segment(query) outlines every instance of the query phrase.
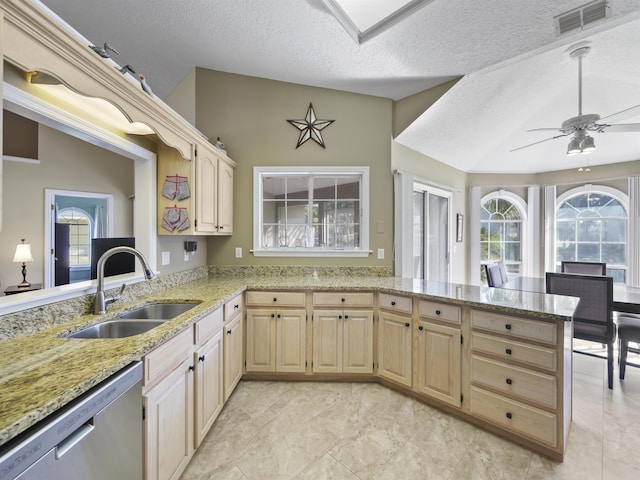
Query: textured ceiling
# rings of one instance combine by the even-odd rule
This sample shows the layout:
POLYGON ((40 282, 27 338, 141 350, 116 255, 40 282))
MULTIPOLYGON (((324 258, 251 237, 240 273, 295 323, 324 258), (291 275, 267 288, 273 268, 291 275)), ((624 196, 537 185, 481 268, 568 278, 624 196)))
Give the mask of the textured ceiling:
MULTIPOLYGON (((465 77, 396 139, 402 144, 468 172, 531 172, 573 167, 574 158, 563 155, 569 140, 561 139, 509 154, 510 149, 541 139, 540 134, 524 133, 529 128, 559 126, 562 121, 577 114, 577 62, 570 60, 564 50, 577 41, 592 40, 592 52, 585 60, 585 113, 598 113, 603 116, 640 103, 640 0, 611 0, 609 18, 582 31, 558 38, 552 17, 583 4, 586 0, 482 0, 436 0, 359 46, 319 0, 85 0, 43 0, 46 5, 96 45, 109 41, 121 54, 114 59, 121 65, 129 64, 145 76, 157 95, 164 99, 195 66, 217 70, 391 98, 397 100, 459 76, 465 77)), ((591 164, 640 159, 640 133, 607 133, 595 135, 597 151, 589 156, 591 164)))

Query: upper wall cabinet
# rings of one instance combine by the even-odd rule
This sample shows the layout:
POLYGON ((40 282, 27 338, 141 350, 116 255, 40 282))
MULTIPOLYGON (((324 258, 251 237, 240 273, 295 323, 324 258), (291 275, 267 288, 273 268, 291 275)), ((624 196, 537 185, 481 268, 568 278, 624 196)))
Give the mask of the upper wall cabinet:
POLYGON ((194 148, 193 161, 188 161, 182 158, 178 151, 163 144, 158 144, 158 235, 231 235, 233 231, 233 175, 236 164, 216 148, 207 143, 202 143, 194 148))

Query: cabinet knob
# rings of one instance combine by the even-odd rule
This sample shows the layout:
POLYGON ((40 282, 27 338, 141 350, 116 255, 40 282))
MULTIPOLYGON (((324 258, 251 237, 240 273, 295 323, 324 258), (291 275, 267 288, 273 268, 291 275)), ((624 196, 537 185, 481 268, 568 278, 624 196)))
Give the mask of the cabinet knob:
POLYGON ((507 412, 506 414, 506 418, 511 419, 512 419, 512 414, 511 412, 507 412))
POLYGON ((505 324, 505 328, 508 330, 511 330, 512 328, 511 324, 505 324))
POLYGON ((277 314, 277 318, 281 318, 281 314, 277 314))
POLYGON ((275 318, 275 314, 271 314, 271 318, 275 318))
POLYGON ((236 303, 234 306, 234 309, 238 309, 239 307, 238 303, 237 305, 236 303))
POLYGON ((512 384, 512 379, 508 378, 507 377, 506 382, 509 386, 510 385, 512 384))
POLYGON ((396 304, 396 302, 395 301, 391 301, 391 306, 395 306, 396 304))
POLYGON ((338 319, 342 319, 342 315, 338 315, 338 319))
POLYGON ((198 359, 200 362, 204 362, 205 358, 205 356, 203 355, 198 358, 198 359))
POLYGON ((227 332, 227 336, 228 335, 232 333, 232 330, 227 330, 226 334, 227 332))
POLYGON ((273 302, 276 302, 277 300, 277 299, 275 296, 273 299, 273 302))
POLYGON ((346 298, 341 298, 341 302, 346 302, 346 298))
POLYGON ((405 323, 405 327, 410 327, 410 323, 406 322, 408 323, 405 323))
POLYGON ((421 331, 425 330, 423 329, 425 328, 421 325, 417 328, 421 331))
POLYGON ((189 371, 193 371, 195 370, 195 366, 194 365, 190 365, 188 368, 189 371))
POLYGON ((506 350, 506 354, 511 355, 512 353, 512 349, 508 348, 506 350))
POLYGON ((347 319, 348 319, 348 315, 344 315, 344 318, 347 319))
POLYGON ((441 311, 439 310, 435 310, 435 314, 438 315, 442 314, 441 313, 441 311))
POLYGON ((223 226, 221 226, 217 227, 221 230, 223 229, 223 226))

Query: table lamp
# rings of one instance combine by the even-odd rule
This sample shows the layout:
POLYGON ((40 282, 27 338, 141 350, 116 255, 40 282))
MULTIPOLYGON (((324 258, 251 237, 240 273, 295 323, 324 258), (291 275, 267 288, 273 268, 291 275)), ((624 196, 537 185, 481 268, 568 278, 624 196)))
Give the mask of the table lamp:
POLYGON ((21 239, 21 243, 17 245, 15 253, 13 260, 14 263, 18 263, 22 262, 22 271, 23 281, 18 286, 18 288, 27 288, 32 285, 26 281, 26 262, 33 262, 34 260, 31 253, 31 248, 30 244, 25 244, 25 239, 21 239))

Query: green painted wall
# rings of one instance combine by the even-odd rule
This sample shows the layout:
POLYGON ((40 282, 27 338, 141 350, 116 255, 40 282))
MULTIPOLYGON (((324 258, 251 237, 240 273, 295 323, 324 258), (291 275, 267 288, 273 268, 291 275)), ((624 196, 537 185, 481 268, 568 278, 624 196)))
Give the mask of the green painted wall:
POLYGON ((230 237, 209 238, 207 242, 208 263, 214 265, 317 265, 392 266, 393 214, 393 179, 391 169, 392 100, 383 98, 226 73, 199 68, 196 71, 196 127, 213 141, 218 137, 224 142, 230 157, 239 164, 235 172, 234 197, 234 234, 230 237), (368 258, 282 258, 254 257, 249 251, 252 247, 253 223, 253 166, 304 166, 370 166, 370 249, 374 251, 368 258), (311 141, 296 149, 299 131, 285 120, 305 118, 309 103, 313 104, 317 118, 336 121, 322 131, 326 149, 311 141), (243 259, 234 258, 235 247, 243 247, 243 259), (385 259, 378 261, 376 251, 380 248, 385 248, 385 259))

